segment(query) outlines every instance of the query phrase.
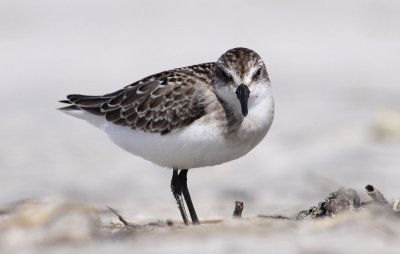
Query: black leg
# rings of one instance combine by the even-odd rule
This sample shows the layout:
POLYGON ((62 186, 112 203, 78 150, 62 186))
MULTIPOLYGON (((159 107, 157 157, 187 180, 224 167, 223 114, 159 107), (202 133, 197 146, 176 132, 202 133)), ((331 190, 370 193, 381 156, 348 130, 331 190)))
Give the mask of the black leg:
POLYGON ((192 221, 193 225, 199 225, 200 223, 198 218, 194 207, 191 199, 189 191, 187 185, 187 174, 188 170, 186 169, 182 169, 179 174, 180 182, 181 182, 182 192, 186 202, 192 221))
POLYGON ((171 181, 171 190, 177 203, 179 209, 185 225, 189 225, 188 220, 185 209, 182 197, 182 184, 178 174, 178 170, 176 169, 174 169, 171 181))

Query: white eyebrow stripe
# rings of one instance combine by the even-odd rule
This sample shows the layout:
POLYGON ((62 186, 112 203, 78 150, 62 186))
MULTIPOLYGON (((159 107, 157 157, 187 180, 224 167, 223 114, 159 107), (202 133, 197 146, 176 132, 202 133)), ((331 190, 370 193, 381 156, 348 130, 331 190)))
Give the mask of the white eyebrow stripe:
POLYGON ((254 65, 250 70, 248 74, 246 76, 244 80, 245 84, 249 84, 252 80, 253 77, 257 71, 261 68, 263 67, 259 64, 258 65, 254 65))
POLYGON ((241 82, 241 78, 238 76, 236 72, 229 69, 226 69, 226 70, 231 76, 235 83, 239 83, 241 82))
POLYGON ((237 84, 241 82, 241 78, 238 76, 236 72, 232 70, 227 66, 225 64, 221 64, 221 68, 223 68, 223 72, 224 71, 231 76, 233 81, 237 84))
POLYGON ((248 85, 249 84, 250 84, 253 78, 253 77, 258 70, 263 67, 263 62, 257 61, 259 62, 253 63, 249 63, 247 64, 252 65, 249 71, 244 77, 243 79, 232 69, 224 63, 222 62, 218 62, 220 63, 220 67, 228 74, 229 74, 234 82, 234 83, 238 84, 243 83, 248 85))
POLYGON ((253 67, 250 71, 249 73, 251 74, 251 77, 261 68, 263 67, 259 64, 254 66, 253 67))

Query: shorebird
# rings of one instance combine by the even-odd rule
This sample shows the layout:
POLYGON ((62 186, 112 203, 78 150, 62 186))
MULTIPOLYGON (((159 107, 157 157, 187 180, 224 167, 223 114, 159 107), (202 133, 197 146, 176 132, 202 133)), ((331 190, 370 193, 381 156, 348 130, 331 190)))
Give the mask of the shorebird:
POLYGON ((184 201, 185 200, 193 224, 200 224, 186 184, 188 169, 218 165, 242 157, 255 147, 266 135, 270 128, 274 115, 274 103, 269 76, 264 63, 256 52, 245 48, 235 48, 227 51, 215 62, 206 63, 160 72, 137 81, 115 92, 99 96, 93 96, 74 94, 68 95, 66 100, 59 101, 70 105, 59 108, 66 113, 85 120, 104 131, 113 142, 125 150, 161 166, 172 169, 171 189, 185 225, 189 224, 184 201))

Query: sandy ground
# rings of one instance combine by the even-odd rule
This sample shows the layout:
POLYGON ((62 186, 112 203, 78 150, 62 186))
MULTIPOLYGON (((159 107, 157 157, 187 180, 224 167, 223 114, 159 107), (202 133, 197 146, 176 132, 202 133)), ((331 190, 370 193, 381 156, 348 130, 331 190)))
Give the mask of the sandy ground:
MULTIPOLYGON (((194 170, 189 172, 189 186, 200 218, 216 217, 225 219, 222 224, 175 230, 161 228, 127 240, 107 241, 89 238, 79 243, 43 245, 34 239, 51 235, 51 228, 43 227, 38 230, 8 229, 0 233, 0 250, 10 252, 69 253, 73 250, 84 253, 121 252, 134 251, 140 253, 171 252, 205 252, 238 253, 251 251, 285 253, 394 253, 400 252, 399 223, 385 218, 372 219, 366 215, 333 225, 328 229, 312 222, 293 225, 289 223, 267 223, 230 222, 234 200, 245 201, 244 217, 253 218, 258 214, 274 214, 291 215, 316 203, 339 186, 352 187, 361 193, 367 183, 375 184, 390 198, 399 197, 400 137, 400 3, 394 0, 376 1, 363 0, 322 2, 318 1, 195 1, 191 2, 169 1, 113 1, 16 1, 2 0, 0 11, 0 103, 2 108, 0 141, 0 205, 6 208, 16 201, 34 198, 53 204, 72 202, 103 209, 108 205, 115 208, 131 221, 144 222, 180 218, 169 189, 171 172, 126 153, 111 143, 105 135, 86 123, 56 111, 58 101, 70 93, 99 94, 113 91, 147 75, 166 69, 216 60, 227 49, 238 46, 248 47, 258 52, 266 62, 272 81, 276 103, 276 116, 268 137, 253 151, 241 159, 215 167, 194 170)), ((85 239, 85 231, 91 226, 83 226, 81 238, 85 239)), ((66 232, 81 232, 67 227, 66 232)))

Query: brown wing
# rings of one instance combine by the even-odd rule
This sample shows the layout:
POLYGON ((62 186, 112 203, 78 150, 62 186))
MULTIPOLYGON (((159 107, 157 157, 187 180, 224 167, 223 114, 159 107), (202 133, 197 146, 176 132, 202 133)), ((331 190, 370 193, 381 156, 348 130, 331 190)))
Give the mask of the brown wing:
POLYGON ((166 134, 174 130, 188 125, 205 114, 204 108, 194 87, 197 82, 204 82, 204 76, 200 81, 198 76, 192 75, 193 69, 187 66, 186 69, 182 68, 171 71, 163 72, 146 78, 113 93, 100 96, 68 95, 67 100, 62 102, 73 104, 64 108, 65 110, 76 109, 81 109, 91 113, 104 116, 109 121, 115 124, 129 127, 133 129, 142 130, 148 132, 166 134))

